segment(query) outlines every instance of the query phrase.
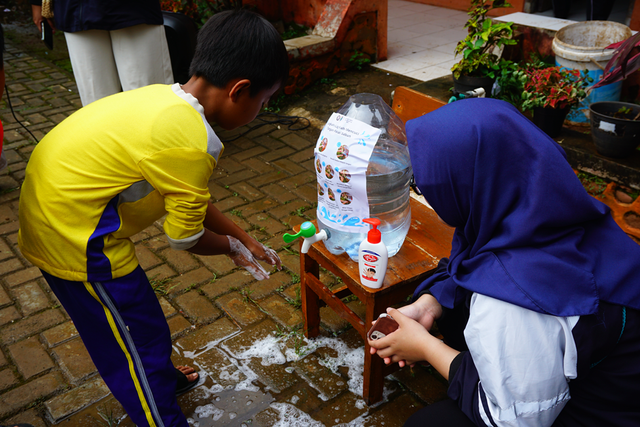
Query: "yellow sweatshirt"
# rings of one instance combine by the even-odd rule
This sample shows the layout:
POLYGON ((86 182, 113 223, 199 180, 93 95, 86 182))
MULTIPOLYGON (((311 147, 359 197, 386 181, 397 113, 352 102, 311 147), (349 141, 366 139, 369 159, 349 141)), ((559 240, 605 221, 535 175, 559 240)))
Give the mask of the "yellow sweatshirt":
POLYGON ((76 281, 98 281, 121 277, 131 272, 138 264, 130 237, 146 228, 165 214, 164 230, 172 248, 187 249, 196 244, 203 232, 203 222, 210 197, 207 183, 223 149, 222 144, 205 118, 203 109, 195 98, 176 85, 154 85, 113 95, 90 104, 74 113, 48 133, 33 151, 27 167, 20 199, 20 226, 18 242, 23 255, 36 266, 59 278, 76 281))

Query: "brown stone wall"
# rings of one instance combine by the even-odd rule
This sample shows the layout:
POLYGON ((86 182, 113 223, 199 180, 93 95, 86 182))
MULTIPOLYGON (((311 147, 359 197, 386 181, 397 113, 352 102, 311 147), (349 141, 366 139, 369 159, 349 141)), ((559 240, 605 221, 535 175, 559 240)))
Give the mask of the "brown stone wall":
POLYGON ((344 38, 336 50, 329 53, 290 64, 289 79, 285 88, 285 93, 290 94, 297 92, 315 81, 346 69, 353 65, 350 60, 356 52, 362 53, 373 62, 376 62, 377 46, 376 28, 377 16, 375 12, 357 14, 348 27, 344 38))
POLYGON ((263 16, 272 21, 294 22, 300 25, 304 25, 311 28, 315 26, 319 18, 323 11, 326 0, 282 0, 278 1, 270 0, 242 0, 245 6, 255 7, 263 16))

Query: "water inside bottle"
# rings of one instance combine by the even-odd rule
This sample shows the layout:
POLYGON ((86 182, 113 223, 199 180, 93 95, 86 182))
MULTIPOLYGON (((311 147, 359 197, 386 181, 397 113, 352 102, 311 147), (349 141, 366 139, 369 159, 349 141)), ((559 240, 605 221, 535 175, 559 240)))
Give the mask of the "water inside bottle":
MULTIPOLYGON (((389 257, 393 256, 400 250, 410 226, 411 219, 410 208, 409 183, 412 173, 408 152, 405 146, 387 139, 379 142, 370 159, 367 175, 367 195, 369 200, 370 216, 381 220, 380 230, 382 234, 382 239, 388 249, 389 257)), ((330 229, 331 238, 325 241, 325 245, 330 252, 336 255, 346 251, 352 260, 357 261, 359 245, 366 237, 366 233, 352 233, 335 230, 318 218, 320 228, 330 229)))

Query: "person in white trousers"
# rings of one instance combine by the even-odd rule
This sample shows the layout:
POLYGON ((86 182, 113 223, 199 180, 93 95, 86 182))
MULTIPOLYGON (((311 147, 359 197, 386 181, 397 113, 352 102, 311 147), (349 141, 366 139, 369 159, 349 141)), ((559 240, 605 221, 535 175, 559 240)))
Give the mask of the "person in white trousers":
MULTIPOLYGON (((75 0, 53 0, 54 18, 47 21, 53 28, 64 31, 74 75, 83 106, 106 96, 152 84, 170 84, 174 82, 169 51, 166 39, 161 10, 158 1, 131 2, 127 1, 104 1, 96 0, 88 4, 75 0)), ((45 19, 42 15, 41 0, 31 0, 33 20, 39 30, 45 19)))

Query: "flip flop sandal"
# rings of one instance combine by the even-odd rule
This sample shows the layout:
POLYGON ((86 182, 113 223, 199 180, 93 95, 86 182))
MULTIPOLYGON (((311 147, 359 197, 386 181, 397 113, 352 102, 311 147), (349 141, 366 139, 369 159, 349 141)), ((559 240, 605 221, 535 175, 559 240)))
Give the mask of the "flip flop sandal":
POLYGON ((176 396, 182 395, 193 388, 197 385, 199 381, 199 377, 192 381, 189 381, 186 375, 176 368, 175 370, 177 379, 176 396))

